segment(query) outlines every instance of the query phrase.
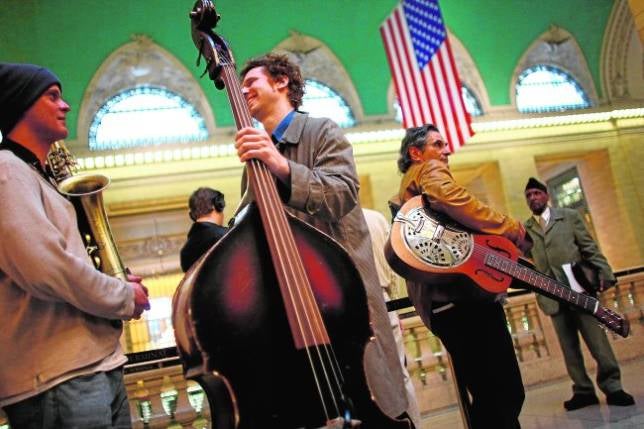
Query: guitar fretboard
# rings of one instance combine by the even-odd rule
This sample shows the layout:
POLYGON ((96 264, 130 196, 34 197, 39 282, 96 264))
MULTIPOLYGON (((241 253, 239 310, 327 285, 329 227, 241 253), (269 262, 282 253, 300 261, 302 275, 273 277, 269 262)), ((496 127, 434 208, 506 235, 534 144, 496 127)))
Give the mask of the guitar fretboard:
POLYGON ((599 304, 598 300, 590 296, 576 292, 560 283, 544 275, 500 255, 490 253, 485 256, 485 264, 512 277, 522 281, 534 288, 538 289, 542 294, 574 304, 593 314, 597 311, 599 304))

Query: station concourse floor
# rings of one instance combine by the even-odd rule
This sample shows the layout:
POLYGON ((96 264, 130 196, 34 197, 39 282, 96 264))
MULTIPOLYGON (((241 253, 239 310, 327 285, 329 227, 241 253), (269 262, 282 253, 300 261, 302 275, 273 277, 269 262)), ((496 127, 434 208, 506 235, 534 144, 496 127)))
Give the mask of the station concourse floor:
MULTIPOLYGON (((526 388, 526 397, 520 418, 521 429, 644 429, 644 357, 640 357, 630 361, 620 362, 624 390, 634 396, 636 405, 626 407, 608 406, 605 401, 605 397, 599 390, 597 393, 600 400, 600 404, 573 411, 566 411, 563 407, 563 402, 572 396, 571 383, 567 377, 553 381, 532 386, 526 388)), ((460 429, 464 428, 458 407, 455 406, 423 415, 421 429, 460 429)), ((589 375, 594 378, 594 372, 590 371, 589 375)))

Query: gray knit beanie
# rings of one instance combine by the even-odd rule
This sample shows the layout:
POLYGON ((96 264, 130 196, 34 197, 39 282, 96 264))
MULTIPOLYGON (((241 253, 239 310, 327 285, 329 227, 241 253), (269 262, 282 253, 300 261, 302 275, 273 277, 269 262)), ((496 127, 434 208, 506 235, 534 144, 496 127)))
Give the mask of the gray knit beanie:
POLYGON ((60 80, 49 70, 40 66, 29 64, 22 64, 0 63, 0 130, 3 136, 7 136, 24 114, 51 85, 56 84, 61 87, 60 80))

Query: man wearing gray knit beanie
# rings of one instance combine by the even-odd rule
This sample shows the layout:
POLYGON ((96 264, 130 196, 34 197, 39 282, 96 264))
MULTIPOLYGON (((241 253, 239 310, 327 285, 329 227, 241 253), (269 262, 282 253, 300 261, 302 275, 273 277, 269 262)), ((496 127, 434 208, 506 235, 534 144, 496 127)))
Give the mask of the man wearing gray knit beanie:
POLYGON ((39 66, 28 64, 14 64, 0 63, 0 131, 4 137, 8 136, 9 132, 14 128, 18 121, 28 109, 50 86, 55 85, 62 89, 59 79, 49 70, 39 66))
POLYGON ((123 381, 122 365, 127 361, 121 349, 122 320, 140 317, 143 310, 149 308, 147 292, 139 277, 131 275, 126 282, 104 274, 94 268, 80 235, 73 206, 50 183, 44 169, 47 153, 52 143, 68 136, 66 116, 71 107, 63 100, 61 82, 50 70, 36 65, 0 63, 0 188, 0 356, 0 406, 6 412, 12 429, 91 427, 127 428, 131 427, 128 401, 123 381))

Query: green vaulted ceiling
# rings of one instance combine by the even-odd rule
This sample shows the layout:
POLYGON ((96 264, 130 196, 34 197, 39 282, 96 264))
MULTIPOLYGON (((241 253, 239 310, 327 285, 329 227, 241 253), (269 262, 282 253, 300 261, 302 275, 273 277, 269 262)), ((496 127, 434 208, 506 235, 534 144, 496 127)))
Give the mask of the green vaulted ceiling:
MULTIPOLYGON (((191 41, 188 14, 194 2, 187 0, 0 0, 0 61, 37 63, 52 68, 62 79, 65 98, 76 108, 80 105, 85 89, 100 65, 113 51, 130 41, 133 34, 144 34, 171 53, 197 77, 202 73, 195 67, 196 51, 191 41)), ((222 18, 216 30, 229 41, 239 63, 270 50, 289 36, 290 29, 320 40, 328 46, 343 64, 354 83, 366 115, 380 115, 388 112, 387 93, 391 80, 378 28, 397 3, 395 0, 222 0, 214 2, 222 18)), ((605 28, 614 0, 442 0, 440 4, 448 27, 470 52, 485 83, 492 105, 510 104, 510 85, 517 62, 535 39, 554 24, 570 32, 577 40, 587 61, 597 89, 601 94, 599 62, 605 28)), ((204 77, 200 82, 211 103, 219 126, 233 125, 227 102, 204 77)), ((77 113, 72 111, 70 123, 71 138, 75 137, 77 113)))

